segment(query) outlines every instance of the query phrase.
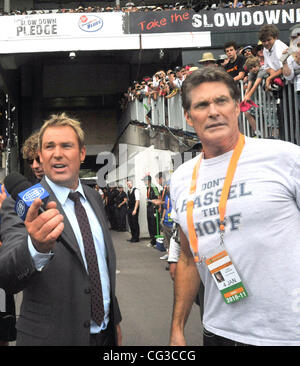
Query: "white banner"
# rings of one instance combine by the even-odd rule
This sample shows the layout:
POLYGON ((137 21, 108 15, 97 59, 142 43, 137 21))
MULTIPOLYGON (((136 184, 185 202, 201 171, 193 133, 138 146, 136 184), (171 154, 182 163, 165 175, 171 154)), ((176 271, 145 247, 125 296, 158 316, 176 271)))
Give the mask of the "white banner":
POLYGON ((76 51, 101 50, 115 50, 161 48, 211 47, 211 42, 210 32, 183 32, 180 34, 173 33, 144 35, 132 34, 124 34, 123 25, 123 17, 127 15, 123 13, 79 13, 55 14, 38 14, 22 16, 6 16, 0 17, 0 54, 43 52, 76 51))
POLYGON ((122 28, 122 13, 89 13, 85 14, 79 13, 70 13, 66 14, 58 13, 53 13, 49 14, 41 14, 14 16, 5 16, 0 18, 0 40, 9 40, 13 41, 24 40, 42 39, 45 40, 53 38, 94 38, 100 35, 120 35, 123 33, 122 28))
POLYGON ((102 37, 117 38, 123 34, 122 27, 122 13, 91 13, 85 14, 79 13, 69 14, 38 14, 22 16, 5 16, 0 18, 0 53, 4 54, 9 53, 42 52, 78 50, 87 50, 102 49, 101 44, 97 43, 97 39, 102 37))

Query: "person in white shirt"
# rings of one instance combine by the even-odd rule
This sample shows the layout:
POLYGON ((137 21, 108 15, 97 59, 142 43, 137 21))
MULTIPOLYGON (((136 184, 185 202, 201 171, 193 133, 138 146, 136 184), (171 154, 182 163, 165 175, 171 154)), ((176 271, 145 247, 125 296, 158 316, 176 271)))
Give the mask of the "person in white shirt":
POLYGON ((279 35, 279 29, 274 25, 265 25, 260 29, 258 37, 264 47, 263 53, 264 55, 264 62, 266 70, 269 75, 266 80, 265 87, 266 90, 270 90, 271 85, 273 81, 277 83, 280 87, 284 84, 279 81, 282 74, 282 63, 280 59, 284 50, 286 50, 287 46, 285 43, 278 39, 279 35))
POLYGON ((283 60, 283 75, 286 80, 291 81, 295 84, 295 88, 297 92, 298 98, 298 108, 300 111, 300 48, 298 48, 298 49, 294 54, 289 56, 284 62, 283 60))
POLYGON ((184 326, 199 288, 200 281, 204 283, 203 345, 232 345, 255 345, 267 346, 300 345, 299 311, 300 241, 300 146, 283 141, 268 139, 252 139, 240 134, 238 120, 240 112, 239 103, 240 93, 232 78, 220 68, 213 67, 195 71, 185 79, 182 90, 182 100, 185 117, 189 125, 193 127, 203 146, 203 153, 181 165, 175 170, 171 178, 172 219, 179 225, 181 252, 175 275, 175 296, 170 341, 171 345, 186 345, 184 326), (218 282, 215 275, 219 271, 225 281, 218 282))
POLYGON ((182 85, 183 82, 185 78, 184 71, 184 67, 180 67, 178 66, 175 68, 176 78, 170 78, 170 84, 172 88, 174 88, 181 89, 182 85))

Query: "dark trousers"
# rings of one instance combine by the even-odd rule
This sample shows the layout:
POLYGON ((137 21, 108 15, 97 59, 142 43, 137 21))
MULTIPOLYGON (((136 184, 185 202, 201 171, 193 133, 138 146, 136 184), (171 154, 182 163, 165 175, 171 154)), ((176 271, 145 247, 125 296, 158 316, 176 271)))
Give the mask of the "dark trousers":
POLYGON ((148 205, 147 208, 147 219, 148 229, 152 245, 156 245, 156 241, 155 236, 156 235, 160 233, 157 233, 157 228, 156 217, 154 216, 156 212, 156 211, 153 206, 154 205, 148 205))
POLYGON ((90 346, 115 346, 115 338, 114 327, 109 323, 106 330, 99 332, 101 333, 95 334, 91 334, 90 337, 90 346))
POLYGON ((111 205, 109 206, 107 206, 107 214, 108 218, 111 228, 112 229, 116 230, 117 228, 117 221, 115 215, 115 207, 111 205))
POLYGON ((239 342, 234 341, 217 335, 208 331, 205 329, 203 329, 203 346, 251 346, 251 345, 239 342))
POLYGON ((133 240, 139 240, 140 232, 139 222, 138 221, 139 209, 137 209, 137 211, 135 215, 132 215, 132 213, 133 209, 128 209, 127 213, 128 215, 128 221, 130 228, 132 239, 133 240))
POLYGON ((119 208, 116 208, 115 214, 117 222, 117 229, 122 231, 126 231, 126 215, 127 209, 125 205, 124 205, 119 208))
POLYGON ((6 293, 6 312, 0 312, 0 342, 7 342, 16 340, 16 330, 15 325, 16 323, 15 304, 13 295, 6 293))

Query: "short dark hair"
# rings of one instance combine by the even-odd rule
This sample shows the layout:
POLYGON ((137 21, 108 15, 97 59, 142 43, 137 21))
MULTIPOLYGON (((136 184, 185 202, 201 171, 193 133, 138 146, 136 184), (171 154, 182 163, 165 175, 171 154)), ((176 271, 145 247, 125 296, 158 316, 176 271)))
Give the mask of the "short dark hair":
POLYGON ((217 67, 213 66, 207 66, 207 67, 196 70, 187 76, 182 85, 182 106, 185 111, 189 111, 191 106, 190 93, 193 89, 197 87, 201 84, 205 82, 222 82, 228 87, 230 95, 237 103, 240 99, 240 93, 237 85, 231 75, 230 75, 222 68, 217 67))
POLYGON ((258 38, 260 41, 264 41, 268 38, 271 37, 277 39, 279 36, 279 30, 275 25, 271 24, 272 25, 264 25, 260 30, 258 34, 258 38))
POLYGON ((161 171, 162 172, 157 173, 155 177, 158 179, 159 179, 163 178, 165 181, 166 178, 165 173, 161 171))
POLYGON ((225 52, 226 48, 228 48, 232 46, 236 51, 238 48, 238 47, 235 41, 228 41, 230 42, 226 42, 224 45, 224 50, 225 52))

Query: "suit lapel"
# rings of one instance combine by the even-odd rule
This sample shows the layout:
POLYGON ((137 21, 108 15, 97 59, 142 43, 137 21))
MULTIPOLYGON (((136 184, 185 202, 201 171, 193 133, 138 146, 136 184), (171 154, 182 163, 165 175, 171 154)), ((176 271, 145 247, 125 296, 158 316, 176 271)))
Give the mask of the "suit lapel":
POLYGON ((61 239, 62 239, 64 245, 70 250, 70 249, 77 255, 81 262, 84 267, 84 264, 80 249, 77 243, 77 240, 74 233, 71 225, 60 203, 51 189, 44 178, 43 178, 40 183, 46 189, 49 194, 49 197, 48 202, 53 201, 57 202, 57 208, 63 216, 64 218, 64 229, 61 235, 61 239))

